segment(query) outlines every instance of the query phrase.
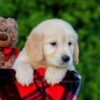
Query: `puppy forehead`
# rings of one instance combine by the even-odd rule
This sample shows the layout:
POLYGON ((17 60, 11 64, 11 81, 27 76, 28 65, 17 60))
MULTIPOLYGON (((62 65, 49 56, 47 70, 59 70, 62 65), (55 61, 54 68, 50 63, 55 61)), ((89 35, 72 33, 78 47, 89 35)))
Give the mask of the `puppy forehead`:
POLYGON ((33 31, 37 32, 35 33, 40 33, 45 35, 47 37, 54 37, 52 36, 56 37, 59 36, 57 37, 61 36, 63 37, 63 36, 67 38, 68 37, 69 38, 70 37, 75 39, 76 41, 77 39, 77 34, 76 33, 70 24, 62 20, 58 19, 51 19, 44 21, 38 25, 37 26, 33 31))
POLYGON ((63 31, 59 32, 61 31, 57 32, 58 31, 54 32, 56 31, 52 32, 48 31, 50 32, 45 33, 44 37, 44 41, 48 42, 52 41, 56 41, 60 42, 60 41, 64 43, 70 41, 74 41, 72 42, 76 41, 76 40, 74 36, 66 33, 67 32, 61 32, 63 31))

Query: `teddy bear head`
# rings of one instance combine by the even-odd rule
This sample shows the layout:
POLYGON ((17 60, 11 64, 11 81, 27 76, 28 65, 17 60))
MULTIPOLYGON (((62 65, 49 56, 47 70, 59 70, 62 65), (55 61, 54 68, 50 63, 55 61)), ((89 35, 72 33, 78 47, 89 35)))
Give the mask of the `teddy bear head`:
POLYGON ((17 23, 16 22, 13 18, 9 18, 5 19, 2 17, 0 17, 0 48, 8 48, 6 47, 10 48, 9 47, 13 48, 17 46, 16 45, 18 41, 17 27, 17 23))

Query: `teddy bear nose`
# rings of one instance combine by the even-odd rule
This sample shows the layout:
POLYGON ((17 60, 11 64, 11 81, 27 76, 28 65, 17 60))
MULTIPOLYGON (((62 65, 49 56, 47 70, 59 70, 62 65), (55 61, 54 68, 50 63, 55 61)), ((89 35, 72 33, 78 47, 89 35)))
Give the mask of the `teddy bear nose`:
POLYGON ((64 62, 68 62, 70 59, 70 57, 66 55, 64 55, 63 54, 62 59, 64 62))
POLYGON ((1 41, 5 41, 9 38, 8 37, 6 34, 2 33, 0 35, 0 39, 1 41))

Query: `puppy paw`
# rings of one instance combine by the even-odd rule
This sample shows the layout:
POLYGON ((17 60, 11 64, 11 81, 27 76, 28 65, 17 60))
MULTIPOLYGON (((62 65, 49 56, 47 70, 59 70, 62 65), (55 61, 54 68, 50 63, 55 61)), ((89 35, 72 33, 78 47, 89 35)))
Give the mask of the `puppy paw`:
POLYGON ((33 77, 34 79, 33 72, 34 72, 32 68, 26 65, 25 64, 22 68, 22 66, 18 69, 16 71, 16 78, 19 83, 24 86, 29 86, 31 82, 32 84, 33 81, 33 77))
POLYGON ((49 85, 50 84, 53 85, 57 83, 61 82, 64 77, 66 73, 66 70, 58 69, 51 67, 50 67, 46 70, 45 75, 45 79, 49 85))

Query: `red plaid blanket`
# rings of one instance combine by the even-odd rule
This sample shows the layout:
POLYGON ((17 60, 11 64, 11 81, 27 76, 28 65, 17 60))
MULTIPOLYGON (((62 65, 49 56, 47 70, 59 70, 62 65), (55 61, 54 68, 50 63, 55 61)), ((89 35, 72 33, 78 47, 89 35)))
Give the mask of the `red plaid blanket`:
POLYGON ((16 83, 15 75, 15 71, 11 69, 0 69, 0 100, 75 100, 77 99, 77 95, 79 91, 80 87, 81 79, 80 75, 76 72, 72 71, 68 71, 65 77, 61 83, 57 84, 56 84, 52 86, 48 84, 47 83, 44 79, 44 77, 45 69, 41 68, 40 68, 36 70, 35 71, 34 77, 34 82, 28 87, 24 86, 24 87, 17 82, 16 83))

